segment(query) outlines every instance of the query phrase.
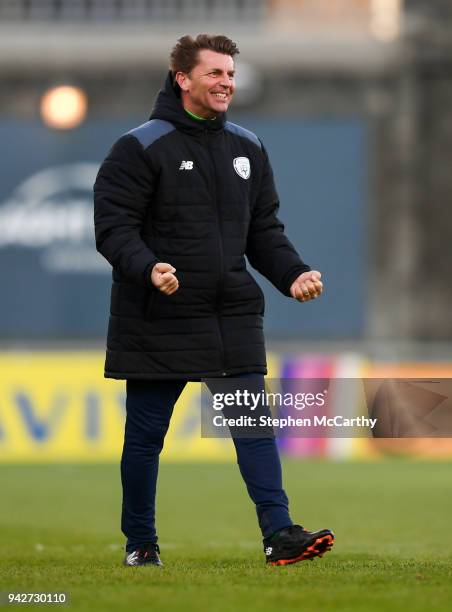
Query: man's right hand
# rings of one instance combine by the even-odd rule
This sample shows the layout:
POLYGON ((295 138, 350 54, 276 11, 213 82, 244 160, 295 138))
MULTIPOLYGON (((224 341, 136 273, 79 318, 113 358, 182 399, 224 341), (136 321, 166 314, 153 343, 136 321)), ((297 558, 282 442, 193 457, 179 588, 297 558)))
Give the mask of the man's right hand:
POLYGON ((151 274, 151 281, 156 288, 167 295, 170 295, 176 291, 179 286, 179 282, 177 278, 174 274, 176 270, 170 263, 157 263, 153 268, 151 274))

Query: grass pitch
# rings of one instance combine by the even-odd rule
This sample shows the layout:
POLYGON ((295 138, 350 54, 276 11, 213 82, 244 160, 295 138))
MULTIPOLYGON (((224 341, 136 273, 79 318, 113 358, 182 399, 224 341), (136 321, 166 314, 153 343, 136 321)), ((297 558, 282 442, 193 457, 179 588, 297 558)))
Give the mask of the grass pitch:
POLYGON ((452 592, 451 463, 416 462, 404 460, 390 460, 378 463, 339 463, 304 461, 284 463, 285 486, 290 498, 293 518, 311 530, 330 526, 336 533, 335 547, 324 558, 280 568, 265 566, 254 510, 248 499, 235 464, 161 464, 158 505, 160 542, 165 568, 122 568, 123 540, 120 530, 120 492, 119 467, 110 465, 26 466, 0 466, 1 497, 0 512, 1 538, 0 591, 40 592, 65 591, 71 600, 65 609, 89 611, 140 610, 144 609, 172 611, 291 610, 398 611, 451 610, 452 592))

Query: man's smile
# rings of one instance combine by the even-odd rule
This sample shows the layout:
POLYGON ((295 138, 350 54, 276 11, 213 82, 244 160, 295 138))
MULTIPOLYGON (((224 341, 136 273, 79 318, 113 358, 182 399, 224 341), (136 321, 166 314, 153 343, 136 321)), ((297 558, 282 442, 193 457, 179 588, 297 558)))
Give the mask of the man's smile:
POLYGON ((219 100, 224 101, 228 100, 230 98, 230 94, 226 92, 218 91, 213 91, 209 93, 219 100))

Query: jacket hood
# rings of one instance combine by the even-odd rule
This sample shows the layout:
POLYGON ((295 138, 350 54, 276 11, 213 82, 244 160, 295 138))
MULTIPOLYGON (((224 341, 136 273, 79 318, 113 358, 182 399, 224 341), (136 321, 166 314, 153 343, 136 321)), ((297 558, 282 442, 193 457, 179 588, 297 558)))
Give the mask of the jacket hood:
POLYGON ((226 113, 219 114, 214 120, 199 121, 190 117, 184 109, 182 105, 179 85, 173 85, 171 70, 169 70, 164 86, 157 95, 152 112, 149 119, 158 119, 167 121, 171 123, 178 129, 186 131, 201 131, 205 128, 214 131, 223 129, 226 121, 226 113))

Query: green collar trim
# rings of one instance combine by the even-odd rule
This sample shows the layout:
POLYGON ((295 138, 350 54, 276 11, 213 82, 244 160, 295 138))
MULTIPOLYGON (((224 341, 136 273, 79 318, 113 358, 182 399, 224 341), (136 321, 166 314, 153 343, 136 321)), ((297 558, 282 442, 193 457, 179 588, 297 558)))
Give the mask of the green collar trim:
MULTIPOLYGON (((207 119, 199 116, 193 113, 186 108, 184 107, 185 112, 192 118, 198 121, 207 121, 207 119)), ((215 120, 215 117, 211 119, 211 120, 215 120)))

